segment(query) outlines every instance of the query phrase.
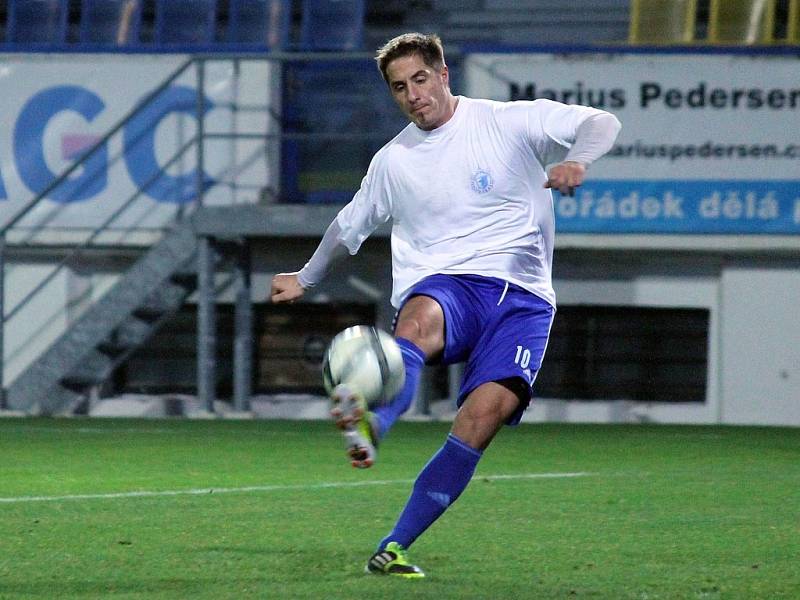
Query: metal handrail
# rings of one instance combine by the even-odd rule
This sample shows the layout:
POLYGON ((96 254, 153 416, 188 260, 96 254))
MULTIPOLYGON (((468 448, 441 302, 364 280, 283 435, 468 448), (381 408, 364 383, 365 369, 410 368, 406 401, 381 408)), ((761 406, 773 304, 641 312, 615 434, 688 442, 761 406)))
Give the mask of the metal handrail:
POLYGON ((110 215, 102 224, 97 226, 88 239, 81 244, 73 248, 42 281, 23 297, 7 314, 3 315, 3 321, 10 320, 35 296, 51 281, 56 277, 67 264, 91 244, 116 218, 122 214, 156 181, 160 178, 167 169, 180 159, 187 150, 198 141, 199 137, 194 136, 180 148, 172 158, 157 172, 152 176, 125 202, 110 215))

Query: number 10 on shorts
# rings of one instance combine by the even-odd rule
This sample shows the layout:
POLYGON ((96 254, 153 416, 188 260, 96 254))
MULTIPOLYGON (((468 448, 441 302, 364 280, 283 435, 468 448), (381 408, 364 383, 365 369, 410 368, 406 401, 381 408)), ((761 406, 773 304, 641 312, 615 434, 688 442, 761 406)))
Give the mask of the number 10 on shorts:
POLYGON ((514 362, 524 369, 528 368, 530 362, 531 354, 530 350, 519 345, 516 345, 516 353, 515 357, 514 362))

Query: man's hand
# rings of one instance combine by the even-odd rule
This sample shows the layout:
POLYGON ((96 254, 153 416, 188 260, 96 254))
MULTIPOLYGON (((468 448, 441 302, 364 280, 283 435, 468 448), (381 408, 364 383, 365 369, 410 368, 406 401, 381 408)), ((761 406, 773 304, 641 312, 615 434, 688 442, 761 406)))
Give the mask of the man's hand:
POLYGON ((285 273, 277 274, 273 277, 271 285, 271 291, 270 295, 272 303, 277 303, 292 302, 304 295, 305 289, 299 284, 296 271, 295 273, 285 273))
POLYGON ((549 170, 548 179, 543 187, 557 189, 562 195, 573 196, 576 188, 582 184, 586 171, 586 167, 582 164, 577 162, 567 161, 555 165, 549 170))

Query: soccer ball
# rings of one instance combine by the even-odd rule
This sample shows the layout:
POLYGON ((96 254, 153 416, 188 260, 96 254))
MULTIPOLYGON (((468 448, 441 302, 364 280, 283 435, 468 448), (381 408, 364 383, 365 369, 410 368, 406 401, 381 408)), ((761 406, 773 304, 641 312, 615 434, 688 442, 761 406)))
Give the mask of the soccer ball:
POLYGON ((323 365, 323 380, 326 391, 330 394, 337 385, 344 384, 352 387, 352 391, 361 394, 370 407, 389 401, 401 390, 405 380, 405 370, 401 351, 394 338, 384 331, 371 326, 360 325, 348 328, 337 334, 332 340, 325 354, 323 365))

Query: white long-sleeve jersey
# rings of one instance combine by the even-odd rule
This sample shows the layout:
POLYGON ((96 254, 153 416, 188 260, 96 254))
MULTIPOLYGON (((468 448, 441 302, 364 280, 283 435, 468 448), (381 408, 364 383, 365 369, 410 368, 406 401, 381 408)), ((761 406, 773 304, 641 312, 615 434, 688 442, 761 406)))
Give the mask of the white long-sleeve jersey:
MULTIPOLYGON (((476 274, 495 277, 518 285, 555 305, 551 274, 554 239, 554 214, 551 190, 545 188, 547 165, 563 161, 576 138, 576 130, 587 119, 604 111, 545 100, 506 102, 472 99, 461 96, 451 120, 429 132, 410 124, 375 154, 355 198, 336 215, 337 240, 355 254, 364 240, 383 222, 393 219, 391 238, 393 285, 392 304, 398 308, 415 283, 432 274, 476 274)), ((587 153, 586 164, 609 150, 618 130, 618 122, 606 139, 591 141, 594 146, 587 153)))

